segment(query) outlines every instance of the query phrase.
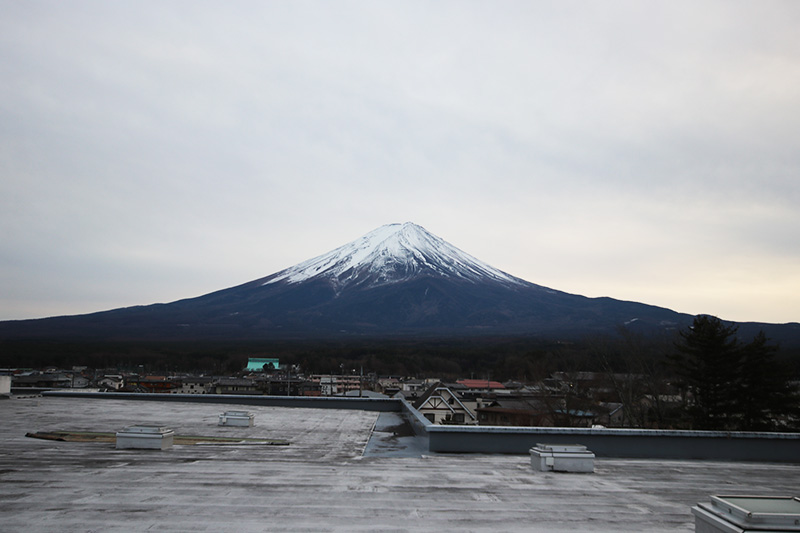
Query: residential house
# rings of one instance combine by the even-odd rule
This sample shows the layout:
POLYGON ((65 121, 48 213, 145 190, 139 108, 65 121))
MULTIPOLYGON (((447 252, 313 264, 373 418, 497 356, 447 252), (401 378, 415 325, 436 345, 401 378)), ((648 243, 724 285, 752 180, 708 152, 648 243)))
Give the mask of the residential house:
POLYGON ((166 376, 150 375, 143 377, 128 377, 125 388, 135 392, 158 393, 169 393, 175 386, 172 380, 168 379, 166 376))
POLYGON ((72 384, 72 378, 64 373, 55 371, 49 372, 34 372, 26 374, 21 374, 12 376, 12 387, 39 389, 47 389, 70 388, 72 384))
POLYGON ((90 385, 90 380, 85 376, 78 373, 73 373, 71 376, 71 388, 86 388, 90 385))
POLYGON ((623 404, 618 402, 602 402, 598 404, 599 417, 593 423, 609 427, 621 427, 625 421, 623 404))
POLYGON ((185 394, 207 394, 211 393, 212 389, 213 378, 202 376, 198 377, 194 376, 185 376, 176 380, 175 379, 176 387, 170 392, 174 393, 185 394))
POLYGON ((426 418, 434 424, 453 424, 474 425, 478 423, 477 415, 463 403, 459 395, 450 388, 441 383, 436 383, 421 395, 412 406, 426 418))
POLYGON ((211 385, 211 390, 213 394, 225 394, 248 395, 259 395, 264 393, 258 387, 258 385, 255 381, 247 379, 227 377, 222 377, 215 380, 211 385))
POLYGON ((318 374, 316 375, 311 375, 310 379, 313 383, 318 384, 321 395, 325 396, 338 395, 344 395, 348 392, 362 390, 364 381, 361 375, 348 375, 318 374))
POLYGON ((322 396, 320 383, 304 379, 303 377, 295 377, 283 376, 271 377, 260 384, 262 389, 269 395, 280 396, 322 396))
POLYGON ((479 422, 479 425, 504 426, 532 426, 549 427, 554 425, 552 407, 545 401, 531 397, 518 397, 514 398, 495 398, 483 406, 476 409, 479 422))
POLYGON ((97 381, 97 385, 99 388, 111 391, 116 391, 124 387, 125 381, 122 375, 105 375, 97 381))
POLYGON ((463 379, 457 381, 458 384, 472 391, 490 392, 500 390, 504 390, 505 386, 499 382, 486 379, 463 379))
POLYGON ((377 390, 385 395, 391 397, 401 390, 400 380, 396 378, 388 377, 390 378, 382 378, 377 381, 377 390))

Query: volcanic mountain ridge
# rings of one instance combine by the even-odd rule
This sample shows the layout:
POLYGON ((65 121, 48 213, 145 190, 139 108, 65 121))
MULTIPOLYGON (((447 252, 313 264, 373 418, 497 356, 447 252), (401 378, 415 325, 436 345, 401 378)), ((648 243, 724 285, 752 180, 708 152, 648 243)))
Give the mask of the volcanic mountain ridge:
MULTIPOLYGON (((589 298, 544 287, 507 274, 469 255, 413 223, 385 225, 337 249, 261 279, 194 298, 163 304, 132 307, 89 314, 0 323, 0 338, 70 338, 171 340, 212 338, 219 339, 320 338, 350 336, 424 336, 459 337, 477 335, 572 337, 611 332, 622 326, 651 334, 690 325, 693 316, 650 305, 607 298, 589 298)), ((793 334, 800 335, 800 326, 794 324, 793 334)))

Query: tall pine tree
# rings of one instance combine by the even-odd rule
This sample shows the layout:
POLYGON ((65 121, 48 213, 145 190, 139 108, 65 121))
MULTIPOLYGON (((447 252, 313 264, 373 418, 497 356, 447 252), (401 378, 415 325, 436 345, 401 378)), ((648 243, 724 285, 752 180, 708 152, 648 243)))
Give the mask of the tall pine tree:
POLYGON ((795 387, 790 385, 789 375, 775 359, 778 348, 770 344, 762 331, 751 342, 744 345, 736 339, 737 327, 733 325, 726 326, 715 316, 701 315, 696 317, 688 331, 681 332, 671 361, 690 396, 688 411, 693 429, 740 430, 746 431, 787 429, 796 425, 799 398, 795 387))
POLYGON ((736 397, 740 372, 741 350, 735 336, 737 330, 736 326, 726 326, 716 317, 705 315, 698 315, 689 330, 680 333, 680 339, 676 344, 677 353, 672 357, 672 361, 679 375, 691 396, 689 407, 689 413, 693 429, 729 429, 735 422, 735 414, 738 403, 736 397))
POLYGON ((774 359, 778 350, 777 346, 768 344, 768 339, 762 331, 742 349, 741 370, 737 397, 740 420, 740 429, 752 431, 756 430, 785 429, 793 425, 790 416, 797 407, 797 389, 791 386, 788 380, 786 369, 774 359))

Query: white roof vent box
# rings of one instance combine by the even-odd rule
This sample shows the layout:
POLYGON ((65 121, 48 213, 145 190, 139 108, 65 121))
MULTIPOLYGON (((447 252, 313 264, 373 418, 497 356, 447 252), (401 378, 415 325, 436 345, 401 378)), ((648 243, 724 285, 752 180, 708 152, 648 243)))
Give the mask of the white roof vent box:
POLYGON ((174 437, 174 431, 159 424, 145 424, 126 427, 116 433, 116 449, 158 449, 163 450, 172 448, 174 437))
POLYGON ((228 426, 251 427, 254 425, 254 414, 246 411, 227 411, 219 415, 219 426, 228 426))
POLYGON ((577 444, 548 444, 539 443, 530 450, 532 470, 541 471, 589 473, 594 473, 594 461, 595 455, 583 445, 577 444))
POLYGON ((696 533, 741 532, 800 532, 800 498, 788 496, 763 496, 721 495, 711 497, 711 503, 699 503, 691 509, 695 517, 695 529, 696 533))

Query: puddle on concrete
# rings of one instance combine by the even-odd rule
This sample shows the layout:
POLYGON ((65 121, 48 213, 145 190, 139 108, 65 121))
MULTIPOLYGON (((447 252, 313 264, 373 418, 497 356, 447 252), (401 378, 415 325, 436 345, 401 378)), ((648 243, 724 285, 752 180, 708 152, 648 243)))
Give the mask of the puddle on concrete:
POLYGON ((398 413, 381 413, 379 416, 363 454, 364 457, 420 457, 424 454, 428 454, 428 436, 417 436, 414 432, 412 425, 404 416, 398 413))

